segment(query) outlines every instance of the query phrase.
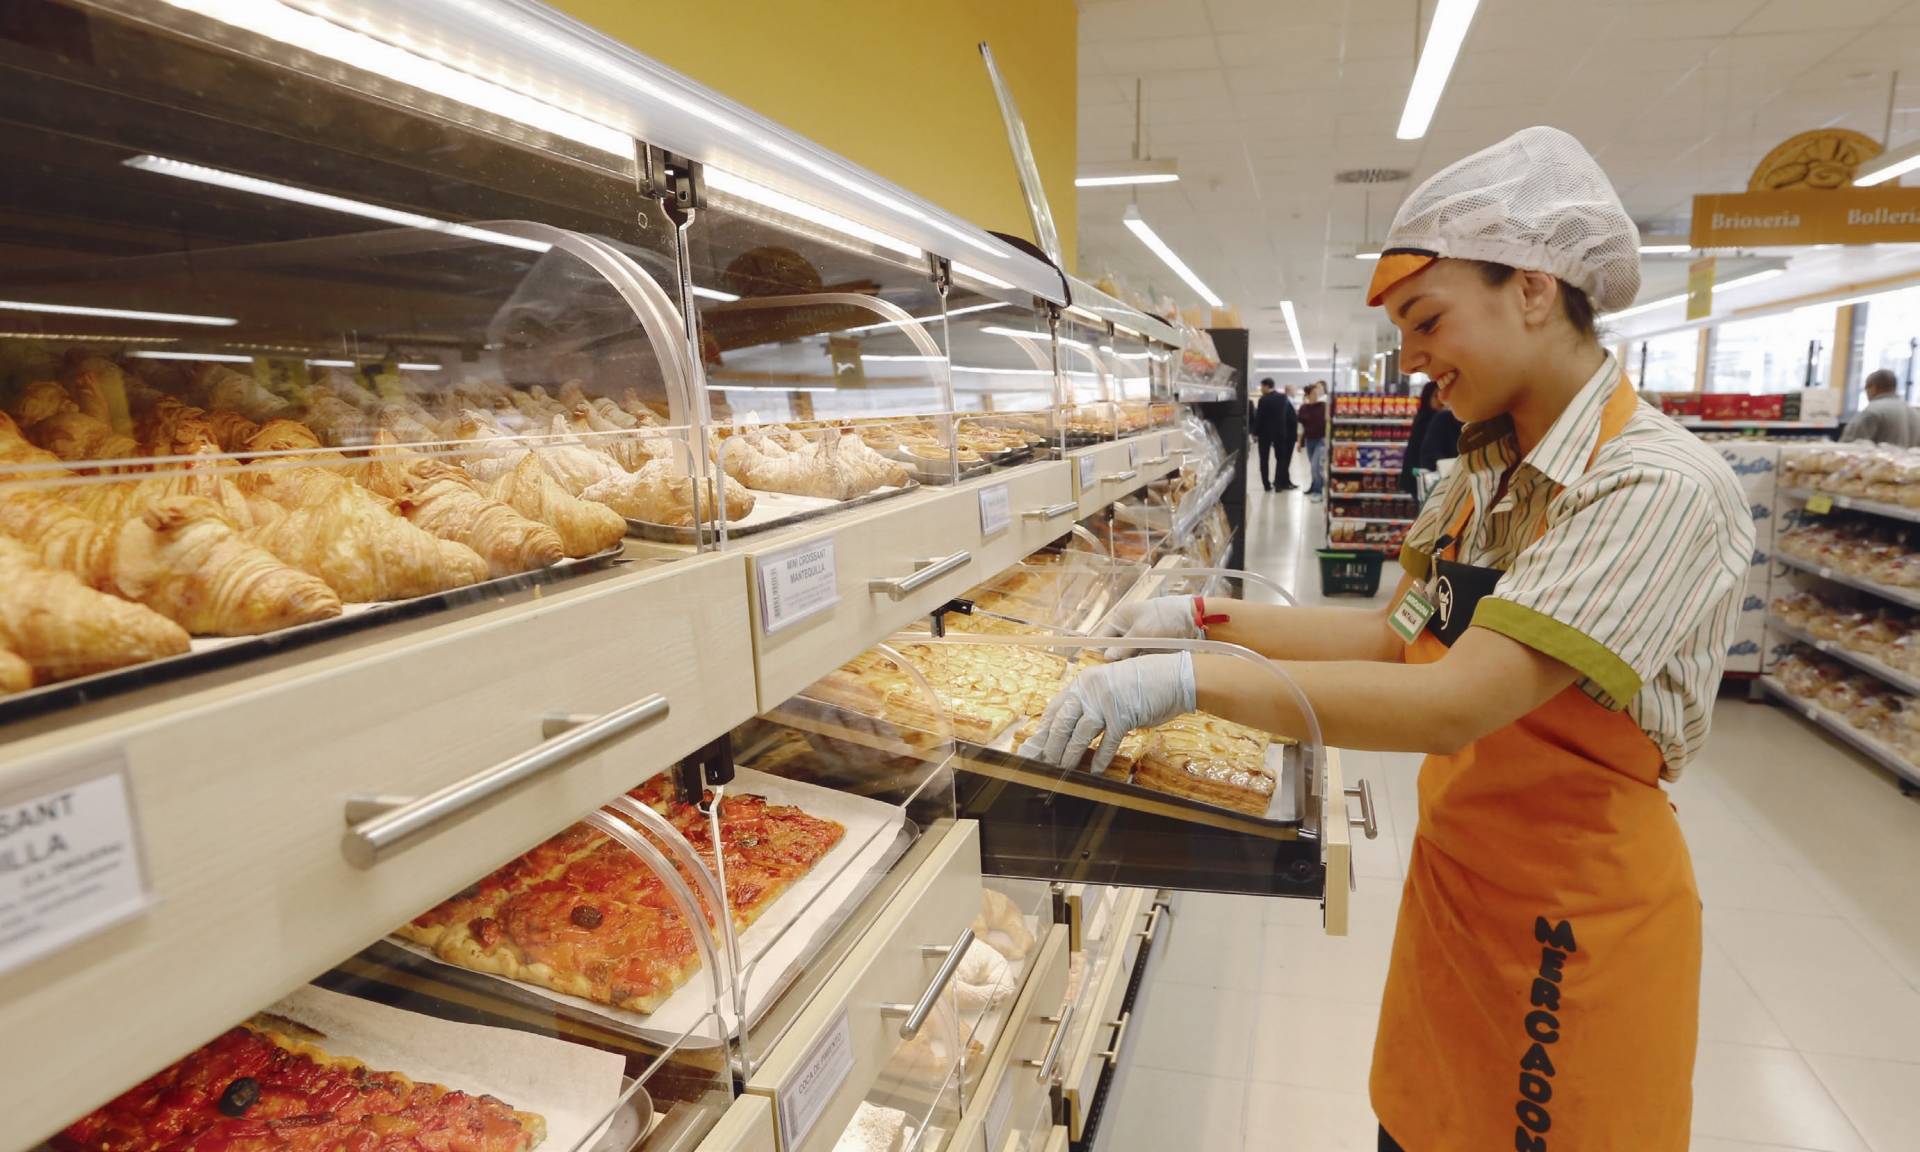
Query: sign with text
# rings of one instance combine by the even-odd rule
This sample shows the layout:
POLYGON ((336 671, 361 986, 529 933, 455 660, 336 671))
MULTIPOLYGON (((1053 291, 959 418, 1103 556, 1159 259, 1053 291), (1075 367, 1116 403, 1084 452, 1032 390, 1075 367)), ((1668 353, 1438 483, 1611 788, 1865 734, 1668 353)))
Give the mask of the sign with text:
POLYGON ((852 1071, 854 1062, 849 1021, 844 1008, 787 1082, 780 1087, 777 1096, 782 1148, 798 1148, 852 1071))
POLYGON ((1009 484, 996 484, 980 490, 978 496, 981 533, 983 537, 989 537, 1008 528, 1011 523, 1011 505, 1009 484))
POLYGON ((1094 454, 1090 453, 1079 458, 1078 471, 1079 487, 1082 492, 1090 490, 1095 483, 1097 460, 1094 454))
POLYGON ((0 975, 139 914, 151 902, 123 758, 118 752, 0 796, 0 975))
POLYGON ((834 543, 830 538, 810 542, 757 558, 756 565, 763 634, 771 635, 790 625, 826 609, 839 602, 834 543))
POLYGON ((1920 188, 1879 186, 1828 190, 1695 195, 1689 241, 1695 249, 1791 245, 1899 243, 1920 242, 1920 188))
POLYGON ((1688 320, 1702 319, 1711 315, 1713 290, 1717 264, 1716 257, 1709 256, 1689 263, 1687 307, 1686 316, 1688 320))

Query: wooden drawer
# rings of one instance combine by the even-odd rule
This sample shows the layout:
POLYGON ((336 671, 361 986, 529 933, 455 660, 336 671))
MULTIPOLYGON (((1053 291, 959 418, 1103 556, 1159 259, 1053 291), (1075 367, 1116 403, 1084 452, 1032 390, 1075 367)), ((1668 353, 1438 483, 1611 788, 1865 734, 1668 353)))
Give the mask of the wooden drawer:
POLYGON ((1069 464, 1064 461, 1051 461, 1009 471, 971 481, 956 490, 956 495, 972 501, 976 511, 973 580, 974 584, 1004 570, 1070 531, 1076 519, 1077 506, 1071 489, 1069 464), (995 489, 1006 487, 1009 526, 987 538, 981 535, 981 507, 994 501, 995 489))
POLYGON ((1177 428, 1161 431, 1077 450, 1069 454, 1068 462, 1072 467, 1072 484, 1081 517, 1091 515, 1124 496, 1177 469, 1181 459, 1174 453, 1184 445, 1184 436, 1177 428))
POLYGON ((1087 979, 1094 981, 1085 998, 1087 1018, 1074 1026, 1074 1040, 1064 1060, 1061 1091, 1070 1135, 1076 1141, 1083 1137, 1085 1123, 1101 1076, 1109 1064, 1118 1063, 1131 1028, 1123 1007, 1132 973, 1149 932, 1157 940, 1167 917, 1164 911, 1156 913, 1157 897, 1147 889, 1123 889, 1113 914, 1116 918, 1108 931, 1121 933, 1108 943, 1108 961, 1087 979))
POLYGON ((631 571, 451 620, 364 633, 345 644, 162 701, 131 697, 125 707, 13 744, 0 759, 0 789, 32 791, 47 772, 123 759, 154 904, 139 917, 7 975, 0 987, 0 1028, 15 1051, 36 1053, 10 1074, 8 1133, 28 1142, 64 1124, 731 726, 754 712, 743 574, 737 558, 716 556, 631 571), (345 856, 344 802, 355 793, 425 796, 541 745, 544 714, 605 714, 658 693, 669 709, 592 754, 548 771, 366 868, 345 856))
POLYGON ((971 821, 955 823, 812 999, 746 1085, 748 1092, 772 1099, 783 1152, 809 1152, 833 1148, 855 1110, 882 1075, 900 1041, 901 1019, 889 1006, 915 1004, 932 985, 945 955, 972 922, 981 902, 978 831, 971 821), (798 1118, 817 1107, 816 1118, 803 1125, 798 1118), (786 1129, 793 1129, 795 1140, 786 1140, 786 1129), (844 1076, 828 1070, 844 1068, 844 1076))
POLYGON ((1028 521, 1021 513, 1069 501, 1063 462, 1047 462, 1008 470, 986 481, 894 499, 808 528, 753 541, 745 550, 753 599, 753 625, 761 711, 777 706, 841 664, 1071 528, 1070 514, 1053 521, 1028 521), (833 544, 837 602, 769 635, 765 629, 757 569, 761 563, 829 542, 833 544), (981 535, 980 491, 1001 484, 1008 485, 1013 524, 984 542, 981 535), (870 587, 870 582, 913 577, 926 560, 948 560, 945 572, 899 597, 870 587))
POLYGON ((697 1152, 777 1152, 777 1140, 771 1102, 764 1097, 748 1094, 737 1098, 715 1127, 697 1147, 697 1152))
POLYGON ((1028 1149, 1042 1146, 1053 1123, 1050 1105, 1051 1089, 1058 1079, 1064 1058, 1064 1038, 1071 1021, 1062 1019, 1070 952, 1064 924, 1051 927, 1009 1018, 1009 1024, 987 1061, 980 1083, 956 1132, 953 1147, 961 1152, 999 1152, 1016 1133, 1024 1136, 1028 1149), (1062 1048, 1053 1049, 1058 1035, 1062 1048), (1045 1066, 1050 1054, 1053 1066, 1045 1066))

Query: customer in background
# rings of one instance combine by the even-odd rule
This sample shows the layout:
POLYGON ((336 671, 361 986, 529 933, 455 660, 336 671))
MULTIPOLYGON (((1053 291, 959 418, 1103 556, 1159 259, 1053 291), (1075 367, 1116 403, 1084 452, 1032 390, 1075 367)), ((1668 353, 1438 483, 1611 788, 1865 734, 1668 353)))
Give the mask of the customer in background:
POLYGON ((1327 421, 1328 417, 1327 389, 1324 381, 1317 381, 1307 387, 1304 403, 1299 408, 1301 441, 1308 459, 1310 473, 1309 498, 1319 499, 1324 492, 1327 421))
POLYGON ((1277 390, 1271 378, 1265 378, 1260 383, 1261 392, 1254 414, 1254 428, 1257 439, 1262 483, 1266 491, 1288 491, 1296 489, 1290 478, 1291 459, 1297 436, 1298 416, 1293 404, 1287 396, 1277 390), (1269 470, 1269 454, 1274 458, 1277 473, 1277 484, 1269 470))
POLYGON ((1411 427, 1400 477, 1400 486, 1408 495, 1420 495, 1415 476, 1417 471, 1437 472, 1441 461, 1457 457, 1459 439, 1464 425, 1438 400, 1439 389, 1438 384, 1430 380, 1423 387, 1419 406, 1411 427))
POLYGON ((1892 371, 1880 369, 1869 374, 1864 383, 1868 403, 1848 424, 1840 436, 1843 441, 1863 440, 1902 447, 1920 446, 1920 413, 1916 413, 1899 394, 1899 380, 1892 371))

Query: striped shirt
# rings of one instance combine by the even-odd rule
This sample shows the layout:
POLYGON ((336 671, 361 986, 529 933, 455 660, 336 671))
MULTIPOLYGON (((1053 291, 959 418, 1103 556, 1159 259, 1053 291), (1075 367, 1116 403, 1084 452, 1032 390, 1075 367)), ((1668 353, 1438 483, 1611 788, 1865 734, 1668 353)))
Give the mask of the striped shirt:
POLYGON ((1434 546, 1471 495, 1474 510, 1461 535, 1457 558, 1461 562, 1506 572, 1477 609, 1473 623, 1507 634, 1566 663, 1580 673, 1582 690, 1610 710, 1624 707, 1664 755, 1663 777, 1674 780, 1705 739, 1754 539, 1748 504, 1725 460, 1661 413, 1641 403, 1620 433, 1595 452, 1603 407, 1621 377, 1611 353, 1537 445, 1515 464, 1519 449, 1507 417, 1466 428, 1460 465, 1425 504, 1402 549, 1402 564, 1424 578, 1434 546), (1503 495, 1499 483, 1511 467, 1513 473, 1503 495))

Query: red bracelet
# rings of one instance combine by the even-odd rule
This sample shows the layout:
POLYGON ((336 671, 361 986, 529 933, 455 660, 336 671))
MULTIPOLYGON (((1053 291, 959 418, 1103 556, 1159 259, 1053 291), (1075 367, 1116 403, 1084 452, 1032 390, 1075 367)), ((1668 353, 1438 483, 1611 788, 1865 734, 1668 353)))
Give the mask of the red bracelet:
POLYGON ((1204 638, 1208 626, 1229 622, 1231 618, 1229 614, 1220 614, 1208 615, 1205 611, 1203 596, 1194 596, 1194 622, 1197 629, 1204 638))

